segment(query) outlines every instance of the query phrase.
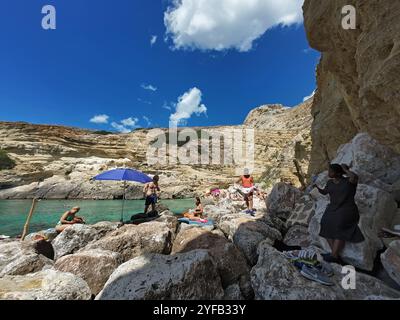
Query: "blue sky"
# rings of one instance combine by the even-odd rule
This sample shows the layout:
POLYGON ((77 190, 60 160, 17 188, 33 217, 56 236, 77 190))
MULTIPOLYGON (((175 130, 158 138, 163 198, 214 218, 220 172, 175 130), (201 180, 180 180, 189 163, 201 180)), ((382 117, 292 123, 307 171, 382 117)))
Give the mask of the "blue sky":
MULTIPOLYGON (((112 126, 113 121, 125 128, 137 126, 150 126, 168 126, 170 117, 175 111, 178 98, 195 87, 202 96, 189 100, 203 106, 180 123, 195 126, 241 124, 251 109, 266 103, 281 103, 288 106, 297 105, 315 89, 315 68, 319 58, 319 53, 309 48, 302 23, 284 26, 274 26, 251 42, 251 48, 240 46, 234 37, 249 25, 238 20, 232 31, 221 22, 221 28, 215 30, 223 47, 213 48, 212 34, 198 31, 191 39, 177 37, 185 31, 183 25, 171 36, 171 29, 163 19, 168 7, 174 9, 172 1, 124 0, 107 1, 103 0, 49 0, 45 1, 29 0, 3 0, 0 15, 0 120, 64 125, 101 130, 116 130, 117 126, 112 126), (47 4, 54 5, 57 11, 57 30, 45 30, 41 27, 42 7, 47 4), (96 115, 107 115, 107 123, 94 123, 89 121, 96 115), (153 45, 149 42, 153 36, 157 36, 157 40, 153 45), (170 32, 169 38, 165 41, 167 28, 170 32)), ((197 13, 210 14, 195 8, 197 13)), ((267 3, 273 0, 259 0, 267 3)), ((188 106, 183 103, 182 110, 188 106)), ((277 9, 277 16, 282 13, 277 9)))

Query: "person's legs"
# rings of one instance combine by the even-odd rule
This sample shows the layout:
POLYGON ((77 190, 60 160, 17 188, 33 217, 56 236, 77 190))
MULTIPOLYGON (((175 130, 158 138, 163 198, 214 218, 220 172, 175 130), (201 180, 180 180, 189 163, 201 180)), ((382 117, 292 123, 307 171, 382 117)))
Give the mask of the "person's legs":
POLYGON ((246 206, 249 211, 250 206, 249 199, 248 195, 245 195, 244 198, 246 205, 246 206))
POLYGON ((253 194, 251 194, 248 196, 249 204, 248 206, 249 210, 253 210, 253 194))
POLYGON ((334 241, 333 239, 326 239, 331 249, 331 251, 333 251, 334 241))
POLYGON ((340 254, 343 250, 345 246, 345 241, 341 240, 334 240, 333 245, 332 252, 332 256, 338 259, 340 258, 340 254))

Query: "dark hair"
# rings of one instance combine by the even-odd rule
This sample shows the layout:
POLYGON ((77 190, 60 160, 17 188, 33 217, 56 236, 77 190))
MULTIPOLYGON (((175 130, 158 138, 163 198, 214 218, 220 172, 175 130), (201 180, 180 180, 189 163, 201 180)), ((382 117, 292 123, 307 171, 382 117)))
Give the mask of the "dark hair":
POLYGON ((341 165, 337 164, 330 164, 329 168, 333 171, 336 177, 343 177, 343 176, 345 173, 341 165))
POLYGON ((196 197, 196 201, 197 203, 201 203, 200 197, 196 197))
POLYGON ((160 176, 156 175, 153 177, 153 181, 159 181, 159 177, 160 176))

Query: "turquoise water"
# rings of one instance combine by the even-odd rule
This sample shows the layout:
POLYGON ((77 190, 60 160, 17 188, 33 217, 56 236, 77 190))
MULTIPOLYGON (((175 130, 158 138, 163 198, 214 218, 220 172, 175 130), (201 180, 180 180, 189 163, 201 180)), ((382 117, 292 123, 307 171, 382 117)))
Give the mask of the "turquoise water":
MULTIPOLYGON (((91 224, 102 221, 120 221, 122 204, 122 200, 106 200, 102 201, 84 200, 42 200, 37 203, 36 208, 31 221, 29 232, 34 232, 49 228, 55 227, 61 216, 64 212, 75 206, 82 207, 78 215, 84 217, 87 223, 91 224)), ((21 234, 28 214, 32 204, 32 200, 0 200, 0 235, 16 236, 21 234)), ((177 214, 183 213, 188 209, 194 207, 194 199, 183 199, 181 200, 162 200, 161 203, 169 207, 171 211, 177 214)), ((129 220, 132 215, 144 211, 144 200, 130 200, 125 202, 124 217, 124 221, 129 220)))

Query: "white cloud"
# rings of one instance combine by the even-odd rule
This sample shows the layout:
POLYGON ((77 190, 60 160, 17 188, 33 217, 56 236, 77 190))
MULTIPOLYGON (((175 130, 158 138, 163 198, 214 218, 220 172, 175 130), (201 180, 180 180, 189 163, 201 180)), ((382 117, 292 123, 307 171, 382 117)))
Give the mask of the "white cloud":
POLYGON ((150 41, 150 45, 153 46, 157 41, 158 37, 156 35, 152 35, 150 41))
POLYGON ((125 133, 130 133, 131 131, 131 129, 127 128, 121 124, 120 124, 116 122, 112 122, 111 124, 113 128, 117 130, 118 132, 125 133))
POLYGON ((134 118, 130 117, 130 118, 125 119, 121 121, 122 125, 124 125, 126 127, 136 127, 138 122, 139 122, 139 119, 138 118, 134 118))
POLYGON ((307 96, 303 98, 303 102, 305 102, 314 96, 316 92, 316 90, 314 90, 311 95, 307 96))
POLYGON ((142 84, 141 87, 142 88, 145 90, 152 91, 154 92, 157 91, 157 87, 156 87, 152 85, 150 85, 142 84))
POLYGON ((173 4, 168 8, 164 15, 164 21, 167 31, 167 35, 173 42, 175 49, 190 49, 213 50, 221 51, 227 49, 236 49, 242 52, 252 50, 253 42, 260 37, 268 30, 276 26, 288 26, 303 22, 302 7, 304 0, 173 0, 173 4))
POLYGON ((170 115, 170 126, 175 127, 181 124, 185 124, 186 120, 190 119, 193 114, 200 115, 203 113, 206 114, 207 110, 206 106, 203 104, 201 104, 202 96, 202 92, 196 87, 191 89, 178 98, 178 102, 175 106, 176 112, 170 115))
POLYGON ((147 126, 150 126, 152 124, 150 119, 146 116, 143 116, 143 120, 147 123, 147 126))
POLYGON ((163 108, 170 111, 172 110, 171 106, 168 105, 167 102, 163 102, 165 103, 162 105, 162 109, 163 108))
POLYGON ((126 119, 121 120, 121 122, 120 123, 114 122, 111 123, 111 126, 119 132, 124 133, 129 133, 134 129, 139 127, 138 123, 140 119, 131 117, 126 119))
POLYGON ((104 114, 100 115, 96 115, 90 119, 91 124, 92 123, 99 124, 107 124, 108 122, 109 116, 104 114))
POLYGON ((142 103, 150 105, 152 104, 152 102, 138 98, 137 100, 142 103))

